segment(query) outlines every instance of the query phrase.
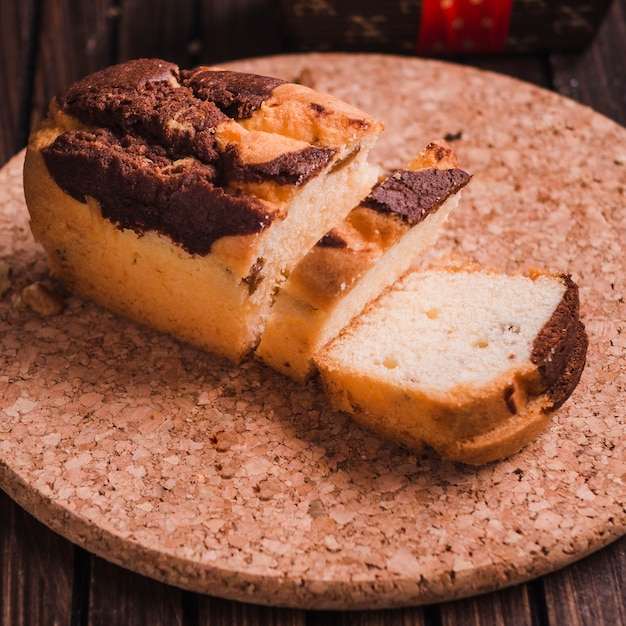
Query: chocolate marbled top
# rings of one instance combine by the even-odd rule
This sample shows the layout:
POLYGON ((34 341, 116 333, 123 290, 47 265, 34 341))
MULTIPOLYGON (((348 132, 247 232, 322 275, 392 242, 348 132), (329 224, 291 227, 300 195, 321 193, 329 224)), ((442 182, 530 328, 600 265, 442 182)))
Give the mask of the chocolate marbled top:
MULTIPOLYGON (((471 176, 463 170, 453 168, 445 170, 432 168, 423 170, 398 170, 377 185, 367 197, 361 202, 362 206, 381 213, 396 215, 411 227, 416 225, 438 209, 448 198, 455 194, 469 182, 471 176)), ((347 243, 338 229, 332 229, 318 242, 318 246, 330 248, 346 248, 347 243)))
POLYGON ((394 213, 413 225, 420 222, 429 214, 441 206, 447 198, 456 193, 468 183, 471 177, 467 172, 454 168, 450 169, 398 170, 374 188, 370 194, 363 202, 363 206, 385 213, 394 213))
POLYGON ((189 87, 198 98, 215 103, 226 115, 237 120, 248 118, 271 96, 275 87, 285 83, 282 79, 224 70, 208 70, 204 68, 197 68, 193 70, 183 70, 181 74, 183 84, 189 87))
POLYGON ((84 201, 87 195, 100 201, 104 216, 119 226, 141 232, 153 230, 166 234, 191 253, 207 254, 215 241, 225 236, 253 234, 264 230, 279 215, 274 206, 241 189, 235 195, 228 192, 229 183, 261 183, 266 181, 278 185, 302 185, 320 172, 337 153, 331 148, 310 147, 287 152, 266 163, 247 163, 241 157, 236 143, 229 144, 225 150, 219 150, 215 129, 254 112, 283 81, 269 77, 203 68, 181 72, 176 65, 157 59, 139 59, 104 69, 75 83, 55 97, 60 110, 84 124, 85 130, 61 132, 56 141, 42 151, 47 168, 59 186, 75 198, 84 201))

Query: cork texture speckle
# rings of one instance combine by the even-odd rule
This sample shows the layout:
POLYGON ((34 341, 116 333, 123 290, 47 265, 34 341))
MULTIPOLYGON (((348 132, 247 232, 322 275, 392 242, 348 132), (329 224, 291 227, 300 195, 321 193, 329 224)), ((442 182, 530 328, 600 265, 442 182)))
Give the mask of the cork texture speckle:
MULTIPOLYGON (((292 79, 305 74, 317 89, 332 93, 383 119, 387 128, 371 157, 387 168, 402 166, 431 139, 449 137, 463 167, 474 176, 431 257, 458 255, 507 272, 539 267, 571 273, 580 288, 581 312, 590 340, 587 366, 577 389, 538 440, 510 459, 478 468, 443 462, 429 452, 416 454, 381 440, 330 410, 316 380, 300 386, 251 361, 237 367, 65 293, 63 310, 25 303, 21 289, 36 282, 57 291, 47 273, 45 255, 31 237, 21 183, 22 154, 16 156, 0 173, 0 486, 35 517, 72 541, 117 564, 183 588, 242 601, 305 608, 378 608, 411 605, 464 597, 525 581, 570 563, 622 536, 626 529, 625 352, 626 130, 591 110, 549 92, 509 78, 441 62, 373 55, 319 55, 266 58, 236 63, 232 67, 292 79)), ((45 305, 50 292, 40 293, 45 305)))

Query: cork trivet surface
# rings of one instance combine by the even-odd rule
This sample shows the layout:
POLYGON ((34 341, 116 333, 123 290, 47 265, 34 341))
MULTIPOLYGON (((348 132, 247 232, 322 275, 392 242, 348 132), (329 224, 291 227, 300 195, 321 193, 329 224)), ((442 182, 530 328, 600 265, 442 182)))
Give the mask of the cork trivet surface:
POLYGON ((571 273, 580 287, 581 311, 590 339, 588 362, 577 390, 538 439, 516 456, 478 469, 440 461, 433 453, 416 454, 379 439, 329 409, 317 381, 301 387, 253 362, 237 367, 68 295, 64 312, 47 318, 20 304, 17 294, 24 284, 49 281, 44 252, 32 241, 21 186, 22 153, 0 172, 0 261, 11 267, 10 284, 0 301, 0 486, 34 516, 75 543, 122 566, 183 588, 242 601, 308 608, 382 608, 454 599, 504 587, 553 571, 623 536, 626 527, 625 352, 626 130, 587 108, 514 79, 439 62, 366 55, 300 55, 238 62, 236 68, 293 79, 300 76, 382 118, 387 128, 372 157, 386 167, 402 166, 431 139, 448 136, 472 180, 436 249, 436 255, 459 254, 508 272, 536 267, 571 273))

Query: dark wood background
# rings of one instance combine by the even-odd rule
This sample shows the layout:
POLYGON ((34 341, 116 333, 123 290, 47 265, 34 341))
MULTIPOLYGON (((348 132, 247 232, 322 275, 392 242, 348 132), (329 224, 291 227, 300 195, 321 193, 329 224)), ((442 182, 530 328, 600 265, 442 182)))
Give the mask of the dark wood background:
MULTIPOLYGON (((626 538, 567 568, 530 583, 480 597, 433 606, 369 612, 327 612, 290 610, 243 604, 190 593, 133 574, 89 554, 46 529, 0 491, 0 626, 66 624, 74 626, 130 624, 200 626, 257 625, 296 626, 346 625, 375 626, 601 625, 614 626, 626 624, 626 538)), ((294 51, 297 47, 282 25, 277 6, 269 0, 0 0, 0 166, 25 146, 31 126, 43 117, 50 98, 60 89, 80 77, 109 64, 140 56, 159 56, 185 66, 294 51)), ((453 60, 515 76, 576 100, 626 126, 626 0, 614 0, 593 42, 585 49, 564 54, 544 52, 522 55, 458 58, 453 60)))
MULTIPOLYGON (((2 61, 0 72, 0 165, 24 146, 31 126, 43 116, 49 101, 58 90, 85 75, 112 63, 142 56, 158 56, 187 67, 200 63, 216 63, 221 61, 293 51, 296 45, 285 28, 276 0, 0 0, 0 50, 2 61)), ((592 44, 580 53, 558 54, 541 53, 525 55, 459 58, 453 60, 509 74, 554 90, 589 106, 622 124, 626 124, 626 1, 614 0, 592 44)))

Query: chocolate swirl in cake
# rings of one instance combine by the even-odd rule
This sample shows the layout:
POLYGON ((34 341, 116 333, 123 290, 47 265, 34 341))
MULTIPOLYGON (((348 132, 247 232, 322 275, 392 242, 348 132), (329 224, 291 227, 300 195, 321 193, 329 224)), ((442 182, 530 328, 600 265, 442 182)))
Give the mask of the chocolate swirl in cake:
POLYGON ((271 206, 250 195, 235 196, 228 194, 220 187, 211 182, 218 176, 215 166, 205 164, 195 159, 185 159, 174 162, 167 156, 167 149, 128 135, 121 139, 107 129, 69 131, 63 134, 45 151, 47 167, 57 184, 76 199, 84 202, 87 194, 100 200, 102 216, 119 226, 141 233, 151 230, 167 234, 192 254, 208 254, 215 240, 228 235, 258 232, 268 226, 274 217, 271 206))
POLYGON ((579 321, 579 299, 578 288, 569 275, 564 277, 566 291, 561 301, 549 320, 541 330, 535 339, 532 350, 531 361, 538 366, 544 387, 541 392, 546 390, 552 403, 548 410, 554 410, 560 407, 571 394, 578 383, 585 365, 588 340, 583 324, 579 321))
POLYGON ((271 161, 257 164, 246 164, 241 159, 237 146, 232 144, 226 147, 223 157, 223 169, 226 180, 259 183, 269 179, 278 184, 299 186, 307 182, 323 167, 329 162, 336 153, 335 149, 328 147, 319 147, 310 146, 297 152, 290 152, 276 158, 271 161))
MULTIPOLYGON (((472 177, 461 169, 432 169, 421 170, 398 170, 376 186, 368 196, 362 201, 361 206, 383 213, 395 214, 411 227, 416 225, 438 209, 445 201, 463 188, 472 177)), ((346 248, 347 242, 339 229, 332 229, 316 244, 321 247, 332 248, 346 248)))
POLYGON ((252 74, 221 70, 209 70, 202 68, 191 70, 182 70, 183 85, 189 86, 198 98, 215 103, 226 115, 236 120, 248 118, 271 96, 274 88, 286 82, 280 79, 252 74))
POLYGON ((459 169, 427 169, 425 170, 398 170, 373 189, 369 196, 362 202, 363 206, 382 212, 393 213, 403 218, 411 225, 419 223, 430 213, 440 207, 447 198, 462 189, 469 181, 471 177, 467 172, 459 169))

